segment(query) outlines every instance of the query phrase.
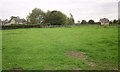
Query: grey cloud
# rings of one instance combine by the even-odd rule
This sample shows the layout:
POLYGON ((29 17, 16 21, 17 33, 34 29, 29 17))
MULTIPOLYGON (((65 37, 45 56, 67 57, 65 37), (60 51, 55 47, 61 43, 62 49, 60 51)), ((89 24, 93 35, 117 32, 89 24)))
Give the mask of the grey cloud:
POLYGON ((43 11, 52 10, 59 10, 66 14, 67 15, 69 15, 69 13, 72 13, 76 21, 78 20, 85 19, 92 19, 99 20, 99 18, 104 17, 109 17, 107 18, 112 19, 117 18, 117 4, 118 0, 1 0, 0 7, 0 19, 3 19, 11 17, 13 15, 23 17, 25 18, 32 9, 36 7, 42 9, 43 11))

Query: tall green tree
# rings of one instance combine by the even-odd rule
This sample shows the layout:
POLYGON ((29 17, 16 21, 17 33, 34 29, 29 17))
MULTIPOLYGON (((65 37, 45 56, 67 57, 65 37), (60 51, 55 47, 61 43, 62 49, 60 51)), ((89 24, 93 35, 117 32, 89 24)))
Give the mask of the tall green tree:
POLYGON ((86 20, 82 20, 81 23, 82 24, 87 24, 87 21, 86 20))
POLYGON ((34 8, 32 11, 32 13, 28 13, 30 14, 26 17, 30 20, 28 21, 33 24, 37 24, 43 21, 44 16, 45 18, 45 14, 41 9, 37 8, 34 8))
POLYGON ((117 20, 115 18, 113 21, 114 24, 117 24, 117 20))
POLYGON ((69 23, 71 24, 74 24, 74 19, 72 14, 70 12, 70 19, 69 17, 70 21, 69 23))
POLYGON ((112 23, 113 25, 113 21, 109 21, 110 26, 112 23))
POLYGON ((59 11, 54 10, 50 12, 48 10, 46 17, 46 21, 52 25, 61 25, 66 24, 66 19, 67 21, 66 15, 59 11))
POLYGON ((74 21, 73 15, 70 13, 70 17, 67 17, 67 23, 66 24, 70 25, 75 24, 74 21))
POLYGON ((48 10, 45 14, 44 21, 44 23, 49 23, 49 18, 51 11, 48 10))
POLYGON ((89 19, 88 24, 95 24, 94 20, 90 20, 89 19))

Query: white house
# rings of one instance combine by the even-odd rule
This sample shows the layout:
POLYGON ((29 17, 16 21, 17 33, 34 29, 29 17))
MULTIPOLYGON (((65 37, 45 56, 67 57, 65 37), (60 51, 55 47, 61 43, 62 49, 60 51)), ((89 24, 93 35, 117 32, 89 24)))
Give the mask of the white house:
POLYGON ((18 17, 12 16, 10 20, 7 22, 5 21, 4 25, 8 25, 15 24, 26 24, 26 20, 25 19, 21 19, 17 16, 18 17))
POLYGON ((104 18, 100 19, 100 21, 101 25, 108 26, 109 26, 109 19, 105 18, 104 18))

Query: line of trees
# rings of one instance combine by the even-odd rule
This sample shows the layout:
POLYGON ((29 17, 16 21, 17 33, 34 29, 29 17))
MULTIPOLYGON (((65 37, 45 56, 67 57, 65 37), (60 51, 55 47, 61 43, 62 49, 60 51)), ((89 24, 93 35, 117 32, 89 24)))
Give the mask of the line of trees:
POLYGON ((32 24, 44 24, 57 25, 61 25, 70 24, 74 24, 74 19, 72 14, 70 12, 70 17, 68 17, 63 13, 59 11, 55 10, 51 11, 47 10, 49 11, 45 12, 38 8, 34 8, 32 11, 32 13, 29 13, 29 15, 27 17, 28 22, 32 24))
MULTIPOLYGON (((78 23, 83 24, 100 24, 100 22, 96 22, 93 20, 89 20, 88 22, 85 20, 80 21, 82 22, 78 21, 78 23)), ((120 24, 120 19, 118 20, 115 19, 109 22, 111 24, 120 24)))
POLYGON ((115 18, 114 20, 109 22, 111 24, 120 24, 120 19, 116 20, 115 18))
MULTIPOLYGON (((34 8, 32 11, 32 13, 29 13, 29 15, 27 17, 28 22, 31 24, 42 24, 57 25, 70 25, 75 24, 75 22, 72 14, 70 12, 70 17, 68 17, 63 13, 59 11, 55 10, 51 11, 47 10, 49 11, 45 12, 38 8, 34 8)), ((82 20, 81 23, 79 20, 77 24, 100 24, 100 22, 95 22, 95 21, 91 19, 90 21, 89 19, 88 23, 86 20, 82 20)), ((120 24, 120 19, 118 20, 113 20, 108 23, 112 24, 120 24)))
POLYGON ((85 20, 80 21, 82 22, 78 21, 78 24, 100 24, 100 22, 95 22, 95 21, 91 19, 91 20, 88 21, 88 22, 85 20))

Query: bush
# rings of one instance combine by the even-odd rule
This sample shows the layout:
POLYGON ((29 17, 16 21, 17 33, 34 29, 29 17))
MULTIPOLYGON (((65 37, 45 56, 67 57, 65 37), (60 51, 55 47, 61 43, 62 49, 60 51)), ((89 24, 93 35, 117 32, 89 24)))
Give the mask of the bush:
POLYGON ((11 29, 26 28, 41 28, 54 27, 62 27, 62 25, 50 25, 50 23, 43 23, 39 24, 16 24, 8 25, 4 25, 2 26, 2 30, 11 29))
POLYGON ((61 12, 59 11, 54 11, 56 10, 52 11, 51 11, 48 16, 48 20, 47 18, 49 24, 50 23, 52 25, 62 25, 66 24, 66 20, 67 20, 65 15, 61 12))
POLYGON ((42 25, 38 24, 15 24, 11 25, 3 25, 2 28, 3 30, 8 29, 12 29, 25 28, 33 28, 34 27, 38 28, 42 25))

